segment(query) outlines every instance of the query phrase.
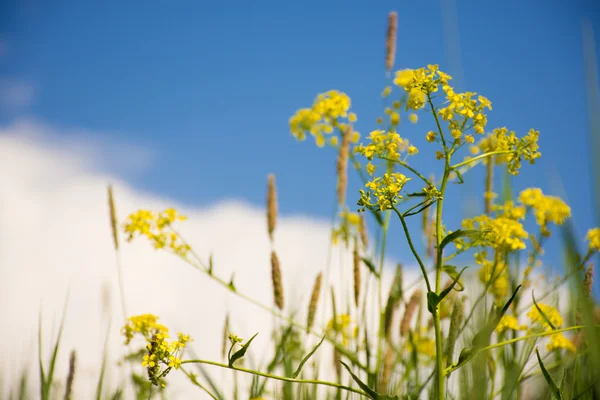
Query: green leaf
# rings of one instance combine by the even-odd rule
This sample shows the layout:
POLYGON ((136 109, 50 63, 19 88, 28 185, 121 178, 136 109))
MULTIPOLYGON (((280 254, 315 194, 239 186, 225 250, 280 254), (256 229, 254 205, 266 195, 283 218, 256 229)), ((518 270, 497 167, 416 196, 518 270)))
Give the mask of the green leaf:
POLYGON ((403 216, 404 217, 412 216, 420 213, 431 206, 437 202, 434 200, 426 203, 415 211, 405 213, 403 216))
POLYGON ((463 273, 468 267, 466 265, 458 274, 454 279, 451 285, 442 291, 438 297, 439 297, 439 301, 437 302, 441 302, 445 296, 446 297, 449 294, 454 287, 459 281, 460 278, 463 273))
POLYGON ((209 266, 208 271, 209 275, 212 275, 213 273, 213 256, 212 251, 209 256, 209 266))
POLYGON ((445 273, 449 275, 452 279, 457 281, 458 288, 455 290, 460 291, 464 291, 464 286, 460 280, 455 278, 458 276, 457 267, 453 265, 443 265, 442 269, 445 273))
POLYGON ((512 303, 522 285, 519 285, 515 290, 511 297, 502 309, 497 312, 495 317, 491 318, 484 327, 477 333, 473 339, 472 344, 474 350, 479 349, 488 345, 490 340, 491 335, 502 318, 512 303))
POLYGON ((453 182, 459 184, 464 184, 464 180, 462 176, 462 175, 458 169, 455 169, 454 171, 459 182, 453 182))
POLYGON ((463 230, 459 229, 444 237, 444 238, 440 244, 440 249, 442 249, 449 244, 459 238, 469 236, 477 236, 481 234, 481 231, 477 230, 463 230))
POLYGON ((435 313, 434 312, 440 302, 449 294, 456 284, 460 278, 463 273, 468 267, 464 267, 457 275, 455 279, 453 280, 452 284, 442 291, 439 295, 431 291, 427 293, 428 309, 431 313, 435 313))
POLYGON ((248 342, 243 345, 242 345, 241 349, 232 355, 229 361, 229 366, 230 368, 234 368, 233 364, 236 360, 243 358, 246 353, 246 352, 254 338, 259 334, 257 333, 249 339, 248 342))
POLYGON ((551 330, 556 330, 556 328, 552 323, 550 319, 543 311, 539 306, 535 299, 533 290, 532 293, 532 297, 534 305, 547 324, 553 329, 551 330))
POLYGON ((362 257, 361 260, 363 261, 370 271, 372 273, 379 279, 380 277, 379 273, 378 273, 376 268, 372 261, 366 258, 362 257))
POLYGON ((437 305, 440 301, 438 296, 435 292, 431 291, 430 290, 427 294, 427 303, 428 311, 433 314, 437 305))
POLYGON ((304 365, 312 355, 313 355, 323 342, 326 336, 325 334, 322 339, 320 341, 303 359, 300 363, 296 371, 293 373, 292 378, 294 378, 294 379, 298 376, 301 371, 301 370, 304 365))
POLYGON ((350 374, 354 380, 358 385, 365 393, 368 397, 374 400, 398 400, 397 396, 392 397, 387 395, 383 395, 379 394, 372 389, 368 387, 365 383, 361 381, 359 377, 354 374, 349 367, 349 366, 342 361, 339 361, 346 369, 350 374))
POLYGON ((537 346, 536 348, 536 353, 538 361, 539 364, 543 375, 554 396, 556 400, 562 400, 562 394, 560 390, 557 386, 552 377, 547 370, 544 365, 538 351, 537 346))

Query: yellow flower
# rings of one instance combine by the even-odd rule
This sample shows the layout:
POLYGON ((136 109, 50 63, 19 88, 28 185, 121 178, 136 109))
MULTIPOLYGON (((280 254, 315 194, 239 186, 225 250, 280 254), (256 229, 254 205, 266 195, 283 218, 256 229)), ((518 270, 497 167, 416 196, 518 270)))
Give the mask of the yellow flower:
POLYGON ((410 69, 406 69, 402 70, 396 71, 396 75, 393 82, 396 85, 400 87, 404 87, 413 79, 414 75, 414 71, 410 69))
POLYGON ((547 196, 542 193, 541 189, 537 188, 529 188, 522 191, 519 196, 519 200, 523 205, 532 209, 537 223, 545 236, 549 236, 550 232, 547 226, 551 222, 557 225, 562 225, 571 215, 570 207, 563 201, 559 198, 554 196, 547 196))
POLYGON ((418 122, 418 116, 415 114, 413 113, 409 115, 409 119, 412 124, 413 122, 413 124, 418 122))
POLYGON ((436 139, 437 135, 437 133, 433 131, 429 131, 426 135, 426 139, 428 142, 432 142, 436 139))
POLYGON ((373 162, 369 162, 366 167, 367 172, 371 177, 377 168, 371 163, 373 162))
POLYGON ((407 150, 409 155, 414 155, 418 154, 418 149, 414 145, 410 145, 407 150))
POLYGON ((547 350, 550 351, 561 349, 566 349, 570 352, 575 353, 576 349, 572 341, 565 337, 561 332, 557 334, 551 335, 549 343, 547 345, 547 350))
POLYGON ((528 235, 521 223, 514 219, 503 216, 497 218, 493 218, 487 215, 480 216, 463 220, 463 228, 468 229, 474 229, 482 231, 483 237, 479 238, 477 243, 486 246, 490 246, 496 249, 511 251, 518 250, 526 248, 525 242, 521 239, 528 239, 528 235))
POLYGON ((504 315, 501 319, 496 328, 497 333, 501 333, 504 331, 508 329, 515 330, 525 330, 528 328, 524 325, 519 325, 517 318, 511 315, 504 315))
MULTIPOLYGON (((556 328, 560 327, 563 323, 563 319, 557 310, 553 307, 543 303, 538 303, 538 306, 554 326, 556 328)), ((531 324, 536 323, 546 328, 547 331, 552 329, 538 310, 534 305, 528 313, 527 316, 533 322, 531 324)))
POLYGON ((390 86, 386 86, 383 91, 382 93, 382 97, 388 97, 391 93, 392 88, 390 86))
POLYGON ((597 227, 592 229, 588 230, 586 237, 586 240, 589 241, 589 251, 592 252, 600 251, 600 227, 597 227))
POLYGON ((313 103, 312 108, 304 108, 297 111, 289 120, 290 130, 293 136, 300 141, 305 140, 307 131, 314 136, 318 146, 321 147, 325 145, 325 141, 324 134, 331 134, 335 127, 342 132, 345 130, 345 118, 349 122, 353 122, 357 120, 356 114, 348 112, 351 106, 351 100, 345 93, 334 90, 327 91, 329 92, 319 94, 313 103))
MULTIPOLYGON (((386 173, 382 178, 378 177, 369 182, 367 182, 365 186, 373 192, 373 194, 377 199, 377 204, 380 210, 390 209, 401 197, 400 192, 406 183, 411 178, 408 178, 404 175, 400 173, 386 173)), ((371 203, 366 204, 367 198, 367 194, 364 192, 359 205, 376 205, 371 203)))
POLYGON ((147 367, 145 366, 152 367, 157 366, 155 361, 156 355, 154 354, 151 355, 144 355, 143 357, 142 366, 147 367))
POLYGON ((180 369, 179 368, 181 364, 181 359, 174 356, 170 356, 168 366, 176 369, 180 369))
POLYGON ((400 122, 400 114, 397 112, 393 111, 390 115, 390 123, 395 126, 399 124, 400 122))
POLYGON ((426 357, 427 358, 433 358, 435 355, 435 341, 427 336, 425 331, 421 329, 421 332, 414 332, 413 335, 414 348, 411 340, 406 340, 404 347, 404 351, 411 353, 416 350, 417 353, 426 357))

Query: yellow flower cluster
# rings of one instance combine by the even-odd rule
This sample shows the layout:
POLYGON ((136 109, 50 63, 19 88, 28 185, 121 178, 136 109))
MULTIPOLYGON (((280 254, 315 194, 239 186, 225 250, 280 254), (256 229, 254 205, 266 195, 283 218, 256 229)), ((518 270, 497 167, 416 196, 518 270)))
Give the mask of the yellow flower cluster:
POLYGON ((483 267, 478 272, 479 279, 482 283, 490 285, 489 291, 493 294, 495 298, 499 301, 504 297, 508 295, 509 289, 509 280, 508 269, 505 263, 500 261, 496 262, 487 259, 487 252, 484 250, 475 254, 475 262, 483 267))
POLYGON ((174 208, 169 208, 157 214, 147 210, 140 210, 130 215, 124 225, 124 232, 128 235, 127 240, 131 241, 138 236, 146 236, 156 249, 168 248, 176 254, 180 256, 185 257, 190 250, 189 246, 181 241, 177 234, 173 231, 167 231, 174 222, 186 220, 188 218, 180 214, 174 208))
POLYGON ((558 350, 563 348, 567 350, 572 353, 576 353, 576 348, 572 341, 570 340, 561 333, 551 335, 549 343, 546 345, 548 351, 558 350))
POLYGON ((553 223, 557 225, 562 225, 571 215, 571 211, 568 205, 564 201, 557 197, 544 195, 541 189, 537 188, 529 188, 522 191, 519 196, 520 203, 527 207, 532 209, 534 215, 537 223, 540 227, 543 235, 549 236, 550 232, 548 228, 548 223, 553 223))
MULTIPOLYGON (((482 96, 475 98, 476 93, 472 92, 460 93, 455 93, 453 88, 447 84, 443 84, 442 89, 446 95, 448 106, 440 109, 438 112, 442 119, 448 122, 451 135, 456 139, 460 139, 465 129, 472 127, 477 134, 483 134, 487 123, 487 117, 484 113, 484 108, 492 109, 490 100, 482 96), (471 126, 466 124, 471 120, 471 126)), ((472 137, 466 140, 471 141, 472 137)))
POLYGON ((409 144, 407 140, 402 138, 397 132, 379 130, 375 130, 370 133, 368 138, 371 142, 367 145, 361 145, 356 146, 354 151, 364 156, 370 161, 375 157, 387 158, 399 161, 401 153, 408 150, 409 144))
POLYGON ((370 191, 360 190, 361 196, 358 205, 362 207, 361 210, 366 208, 377 207, 381 210, 391 209, 401 197, 400 192, 406 183, 406 182, 411 179, 400 173, 387 173, 382 177, 376 177, 365 185, 370 191), (377 203, 371 203, 371 191, 377 200, 377 203))
MULTIPOLYGON (((556 350, 564 348, 571 352, 575 352, 576 350, 573 343, 561 333, 558 333, 551 336, 549 342, 546 347, 547 347, 548 351, 556 350)), ((563 323, 563 319, 557 309, 544 303, 538 303, 539 307, 555 328, 560 328, 563 323)), ((528 313, 527 316, 531 320, 532 324, 536 324, 545 331, 552 331, 552 327, 548 324, 540 312, 534 305, 528 313)))
POLYGON ((528 238, 528 234, 518 220, 504 216, 493 218, 487 215, 482 215, 469 219, 465 219, 462 223, 463 228, 471 230, 480 230, 484 234, 475 241, 470 244, 475 245, 489 246, 495 249, 503 251, 511 251, 525 249, 526 245, 523 239, 528 238))
POLYGON ((414 70, 407 69, 396 72, 394 84, 405 89, 408 94, 407 108, 414 110, 418 110, 424 107, 428 95, 438 91, 439 85, 447 85, 448 80, 453 78, 439 70, 438 65, 428 65, 427 68, 421 68, 414 70))
POLYGON ((526 330, 528 326, 519 324, 517 318, 511 315, 504 315, 501 319, 496 328, 497 333, 501 333, 508 329, 517 331, 520 330, 526 330))
POLYGON ((541 155, 538 144, 539 132, 531 128, 524 138, 518 138, 514 131, 509 131, 506 127, 494 129, 492 134, 480 141, 477 146, 471 146, 471 152, 476 155, 480 152, 503 151, 508 152, 503 154, 495 155, 496 164, 507 163, 509 172, 514 175, 517 175, 520 168, 522 159, 528 160, 532 165, 541 155))
POLYGON ((333 229, 332 236, 333 244, 336 245, 339 243, 340 239, 347 246, 350 242, 351 237, 355 235, 360 233, 361 225, 361 221, 360 217, 358 213, 349 212, 348 210, 343 210, 339 215, 339 223, 338 227, 333 229))
POLYGON ((342 338, 342 345, 347 347, 349 340, 356 338, 358 335, 358 325, 354 323, 348 314, 341 314, 336 317, 335 320, 333 318, 328 322, 326 331, 330 334, 334 335, 340 334, 342 338))
POLYGON ((431 358, 435 357, 435 341, 429 337, 424 329, 420 329, 421 332, 415 331, 412 336, 412 340, 405 340, 404 351, 410 353, 415 351, 419 354, 424 356, 427 358, 431 358), (414 347, 412 346, 414 341, 414 347))
POLYGON ((596 227, 587 231, 586 239, 589 243, 589 252, 591 253, 600 251, 600 227, 596 227))
POLYGON ((129 344, 136 334, 140 335, 145 339, 146 343, 147 354, 143 356, 142 366, 147 368, 149 378, 154 385, 164 385, 161 381, 170 371, 173 368, 178 369, 181 364, 180 356, 187 343, 190 341, 190 336, 179 332, 177 340, 169 341, 169 330, 163 325, 158 323, 158 317, 151 314, 144 314, 130 317, 122 330, 122 332, 126 338, 125 344, 129 344))
MULTIPOLYGON (((563 324, 563 320, 560 314, 557 309, 544 303, 538 303, 539 307, 545 315, 556 328, 558 328, 563 324)), ((547 328, 551 328, 546 321, 535 305, 531 307, 531 308, 527 315, 527 317, 531 319, 532 324, 539 324, 543 327, 547 328)))
MULTIPOLYGON (((341 132, 345 132, 347 128, 347 124, 355 122, 357 118, 356 114, 349 112, 351 105, 351 100, 347 94, 334 90, 327 91, 329 92, 319 94, 313 103, 312 108, 304 108, 299 110, 290 118, 289 123, 292 135, 301 141, 306 140, 306 133, 308 132, 315 137, 317 146, 322 147, 325 145, 326 141, 325 135, 333 134, 335 128, 341 132)), ((360 136, 357 131, 353 131, 350 141, 356 143, 360 136)), ((338 141, 338 136, 333 136, 330 140, 331 145, 336 146, 338 141)))

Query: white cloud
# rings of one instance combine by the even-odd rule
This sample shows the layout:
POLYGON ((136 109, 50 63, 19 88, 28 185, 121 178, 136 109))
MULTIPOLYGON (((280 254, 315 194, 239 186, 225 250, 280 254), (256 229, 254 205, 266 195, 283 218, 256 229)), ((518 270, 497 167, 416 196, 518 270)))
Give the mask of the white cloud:
MULTIPOLYGON (((239 290, 270 306, 273 302, 270 281, 269 245, 264 212, 239 201, 222 202, 206 209, 183 207, 175 201, 135 190, 125 182, 105 172, 94 160, 103 159, 92 147, 66 141, 57 142, 57 132, 39 123, 22 121, 0 130, 0 173, 2 184, 0 203, 0 263, 2 271, 0 282, 0 319, 10 328, 0 330, 0 365, 5 382, 14 383, 25 365, 30 368, 30 381, 37 382, 36 370, 38 312, 42 307, 45 356, 47 360, 51 342, 51 331, 56 332, 67 290, 70 294, 56 378, 64 381, 67 371, 68 354, 72 348, 77 350, 78 362, 76 381, 77 399, 92 396, 98 374, 106 326, 105 299, 109 293, 112 327, 109 343, 112 363, 125 350, 117 328, 122 324, 114 253, 108 219, 106 184, 114 184, 119 219, 139 208, 160 209, 172 205, 190 217, 180 230, 204 259, 214 252, 215 273, 227 280, 235 270, 235 284, 239 290)), ((166 253, 155 251, 142 241, 130 244, 122 243, 122 258, 128 314, 155 313, 169 327, 189 333, 194 338, 193 349, 203 359, 220 360, 222 329, 225 313, 231 312, 233 330, 244 339, 260 331, 253 345, 255 357, 265 362, 273 318, 269 314, 227 292, 207 277, 166 253)), ((288 216, 279 218, 275 246, 282 264, 287 311, 303 311, 307 305, 314 278, 326 265, 330 227, 327 222, 309 218, 288 216)), ((182 374, 175 373, 168 377, 178 398, 198 395, 198 389, 186 382, 182 374)), ((121 371, 109 367, 108 385, 114 387, 125 378, 121 371)), ((331 280, 339 286, 339 258, 334 251, 331 280)), ((342 259, 346 270, 344 287, 350 288, 350 256, 346 253, 342 259)), ((208 367, 218 380, 230 378, 231 372, 208 367)), ((137 156, 142 159, 148 154, 143 151, 137 156)))
MULTIPOLYGON (((0 106, 11 109, 26 107, 30 105, 35 101, 37 90, 35 83, 31 81, 17 78, 8 78, 0 78, 0 106)), ((4 47, 0 41, 0 57, 4 51, 4 47)))

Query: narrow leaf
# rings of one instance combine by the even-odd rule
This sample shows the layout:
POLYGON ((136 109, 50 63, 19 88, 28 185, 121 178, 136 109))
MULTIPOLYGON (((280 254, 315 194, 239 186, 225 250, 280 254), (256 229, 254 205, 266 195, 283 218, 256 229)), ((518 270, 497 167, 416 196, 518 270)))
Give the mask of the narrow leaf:
POLYGON ((468 267, 464 267, 453 280, 452 284, 441 292, 438 297, 438 303, 442 301, 444 297, 446 297, 451 291, 458 282, 460 278, 463 273, 468 267))
POLYGON ((365 383, 361 381, 359 377, 352 372, 348 365, 341 361, 340 362, 346 369, 349 372, 353 379, 358 385, 365 393, 368 397, 374 400, 398 400, 397 396, 392 397, 385 395, 381 395, 376 392, 370 388, 365 383))
POLYGON ((464 180, 462 176, 462 175, 458 169, 455 169, 454 171, 459 182, 455 182, 455 183, 460 184, 464 184, 464 180))
POLYGON ((547 324, 553 329, 551 330, 556 330, 556 328, 552 323, 550 319, 543 311, 539 306, 535 299, 533 290, 532 293, 532 297, 534 305, 547 324))
POLYGON ((442 249, 447 245, 459 238, 469 236, 481 235, 481 231, 477 230, 463 230, 459 229, 444 237, 444 238, 440 244, 440 249, 442 249))
POLYGON ((376 268, 372 261, 368 259, 363 257, 362 260, 368 268, 372 274, 373 273, 379 280, 380 276, 379 273, 378 273, 376 268))
MULTIPOLYGON (((443 265, 442 269, 447 274, 454 280, 458 276, 457 267, 453 265, 443 265)), ((462 291, 464 290, 464 286, 460 280, 457 280, 457 284, 458 286, 457 291, 462 291)))
POLYGON ((254 338, 259 334, 257 333, 249 339, 248 342, 243 345, 242 345, 241 349, 232 355, 229 361, 229 366, 230 368, 234 368, 233 364, 236 360, 243 358, 246 353, 246 352, 254 338))
POLYGON ((491 335, 502 318, 512 303, 522 285, 519 285, 516 289, 511 297, 505 305, 501 310, 497 312, 496 316, 490 319, 484 327, 477 333, 473 339, 472 344, 474 350, 487 346, 489 343, 491 335))
POLYGON ((299 374, 301 370, 304 365, 312 355, 313 355, 323 342, 326 336, 325 334, 322 339, 320 341, 304 358, 300 363, 296 371, 293 373, 292 378, 296 378, 299 374))
POLYGON ((537 348, 536 349, 536 353, 538 361, 544 377, 554 396, 556 400, 562 400, 562 395, 559 388, 557 386, 552 377, 549 373, 545 367, 539 354, 539 352, 537 348))

